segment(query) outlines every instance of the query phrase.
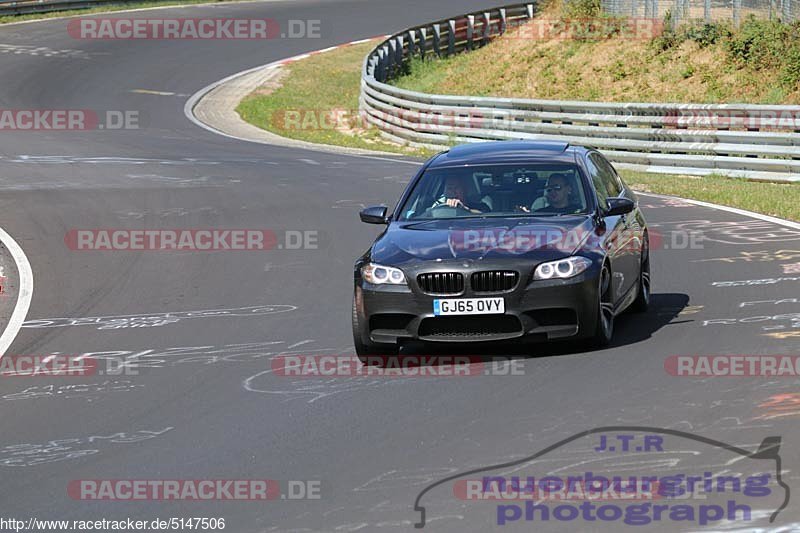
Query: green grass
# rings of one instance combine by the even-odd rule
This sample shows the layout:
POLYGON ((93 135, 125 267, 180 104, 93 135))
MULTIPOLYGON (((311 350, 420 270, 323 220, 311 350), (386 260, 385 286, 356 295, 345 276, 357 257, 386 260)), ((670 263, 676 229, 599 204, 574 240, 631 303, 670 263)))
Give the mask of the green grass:
POLYGON ((659 34, 659 26, 641 36, 628 30, 610 31, 616 28, 626 28, 622 19, 600 14, 593 17, 598 21, 607 21, 611 30, 578 38, 570 38, 554 25, 549 38, 524 28, 538 28, 558 20, 570 20, 568 15, 552 9, 537 16, 538 20, 495 39, 487 45, 474 51, 440 59, 431 57, 410 62, 408 73, 390 82, 400 88, 438 94, 577 100, 721 103, 800 104, 800 21, 792 24, 746 18, 738 29, 722 22, 714 24, 691 23, 659 34))
MULTIPOLYGON (((255 93, 244 100, 237 109, 244 119, 258 126, 283 136, 319 143, 353 147, 377 149, 425 157, 431 153, 383 143, 374 129, 353 136, 336 130, 312 128, 307 129, 287 128, 281 119, 288 110, 327 110, 336 109, 353 111, 357 109, 362 60, 375 43, 366 43, 329 52, 293 63, 290 72, 282 82, 282 87, 269 94, 255 93)), ((700 200, 739 208, 788 219, 800 221, 800 184, 782 184, 750 181, 717 176, 699 177, 679 176, 628 171, 621 171, 627 183, 637 190, 700 200)), ((421 85, 434 84, 438 70, 427 71, 422 69, 415 72, 421 85)), ((450 61, 464 61, 460 55, 450 61)), ((314 127, 314 119, 308 124, 314 127)))
MULTIPOLYGON (((124 10, 169 6, 174 6, 178 7, 186 5, 209 3, 209 0, 155 0, 151 1, 131 2, 123 2, 105 5, 84 9, 77 9, 47 13, 16 15, 4 15, 0 16, 0 24, 52 18, 86 15, 124 10)), ((235 2, 238 0, 210 0, 218 2, 235 2)))
POLYGON ((426 157, 434 152, 409 148, 383 141, 375 128, 365 128, 358 114, 358 102, 362 61, 366 54, 375 46, 374 42, 350 46, 308 58, 291 64, 289 74, 283 79, 280 88, 268 94, 261 94, 257 91, 244 99, 236 109, 243 119, 261 128, 288 138, 318 143, 365 149, 380 150, 426 157))
POLYGON ((750 181, 713 175, 704 177, 652 174, 624 170, 620 172, 627 183, 636 190, 705 201, 748 210, 768 215, 800 222, 800 184, 788 184, 750 181))

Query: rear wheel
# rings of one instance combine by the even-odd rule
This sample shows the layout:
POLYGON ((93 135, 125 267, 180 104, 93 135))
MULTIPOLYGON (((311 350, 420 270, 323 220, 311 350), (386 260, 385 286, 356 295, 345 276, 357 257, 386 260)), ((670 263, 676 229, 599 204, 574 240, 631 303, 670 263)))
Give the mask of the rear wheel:
POLYGON ((598 305, 597 320, 594 333, 590 341, 592 347, 602 347, 608 345, 613 337, 614 323, 612 279, 611 273, 607 265, 603 265, 601 273, 598 294, 598 305))
POLYGON ((639 284, 637 297, 631 306, 632 311, 638 313, 646 312, 649 307, 650 301, 650 292, 651 288, 650 269, 649 244, 649 239, 645 235, 643 242, 641 256, 639 284))
POLYGON ((355 296, 354 296, 352 308, 352 325, 354 346, 357 356, 362 363, 366 363, 368 356, 396 355, 399 350, 398 344, 375 343, 363 340, 361 333, 362 330, 357 310, 355 296))

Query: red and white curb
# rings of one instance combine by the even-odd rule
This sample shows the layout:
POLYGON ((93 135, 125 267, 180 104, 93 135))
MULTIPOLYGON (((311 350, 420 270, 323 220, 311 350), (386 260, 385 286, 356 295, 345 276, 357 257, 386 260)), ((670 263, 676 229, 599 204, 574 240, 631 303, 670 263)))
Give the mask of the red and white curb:
POLYGON ((331 51, 380 39, 386 39, 392 35, 379 35, 370 38, 362 39, 341 44, 295 56, 272 63, 265 67, 264 68, 280 66, 304 59, 320 54, 329 52, 331 51))
POLYGON ((224 131, 199 119, 195 114, 194 110, 207 95, 222 85, 230 83, 237 79, 261 71, 267 72, 297 61, 342 48, 386 38, 390 35, 382 35, 369 38, 357 40, 283 59, 239 72, 206 86, 195 93, 185 102, 184 109, 185 116, 196 125, 212 133, 236 140, 301 149, 312 150, 370 159, 378 159, 382 161, 405 164, 420 165, 419 161, 396 159, 399 154, 373 149, 358 149, 285 138, 277 134, 271 134, 274 140, 266 141, 239 134, 224 131))
POLYGON ((199 120, 194 114, 193 110, 202 98, 207 94, 219 86, 257 71, 278 68, 291 63, 317 55, 329 52, 334 50, 368 42, 374 40, 387 38, 391 35, 382 35, 365 39, 361 39, 298 55, 276 61, 239 72, 217 81, 201 89, 188 98, 184 106, 184 113, 188 119, 198 126, 209 131, 223 136, 240 140, 249 140, 231 135, 210 126, 199 120))

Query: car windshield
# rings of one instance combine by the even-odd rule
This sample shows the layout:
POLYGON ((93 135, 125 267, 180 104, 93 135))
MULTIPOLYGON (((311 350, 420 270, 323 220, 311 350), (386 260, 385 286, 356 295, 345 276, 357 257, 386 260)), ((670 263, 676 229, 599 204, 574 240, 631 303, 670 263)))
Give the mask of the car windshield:
POLYGON ((589 204, 584 186, 576 165, 569 163, 552 163, 548 164, 479 165, 466 167, 428 169, 421 177, 400 210, 399 220, 447 219, 468 217, 551 216, 588 213, 589 204))

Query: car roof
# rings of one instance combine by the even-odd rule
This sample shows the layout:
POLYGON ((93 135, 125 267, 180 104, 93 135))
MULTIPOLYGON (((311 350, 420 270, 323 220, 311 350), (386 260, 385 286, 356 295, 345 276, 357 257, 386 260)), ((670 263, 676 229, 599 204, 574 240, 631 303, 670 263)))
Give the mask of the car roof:
POLYGON ((495 141, 464 144, 455 147, 434 157, 428 168, 470 165, 506 163, 537 162, 575 162, 575 152, 585 150, 584 148, 557 141, 539 141, 511 140, 509 141, 495 141))

